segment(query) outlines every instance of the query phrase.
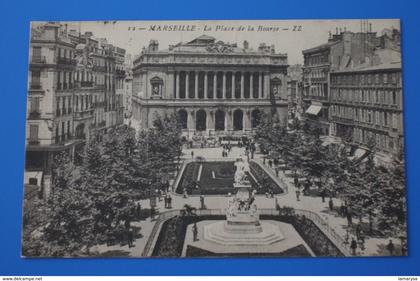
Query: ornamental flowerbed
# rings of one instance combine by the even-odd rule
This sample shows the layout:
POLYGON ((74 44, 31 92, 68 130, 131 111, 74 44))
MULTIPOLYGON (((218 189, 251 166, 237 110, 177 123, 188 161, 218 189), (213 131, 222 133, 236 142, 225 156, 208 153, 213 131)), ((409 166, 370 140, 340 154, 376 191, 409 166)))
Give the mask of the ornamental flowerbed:
MULTIPOLYGON (((344 256, 339 250, 319 228, 308 218, 294 214, 294 210, 288 207, 287 213, 279 209, 279 215, 261 215, 260 220, 275 220, 291 224, 296 230, 302 238, 311 249, 315 256, 339 257, 344 256)), ((152 256, 167 257, 181 257, 187 226, 192 223, 204 220, 224 220, 225 216, 213 216, 207 215, 205 216, 177 216, 167 220, 163 224, 153 251, 152 256)), ((305 257, 310 256, 302 244, 302 248, 298 246, 281 253, 271 254, 262 254, 257 256, 300 257, 305 257)), ((187 249, 187 256, 194 257, 221 256, 192 246, 187 249)))
MULTIPOLYGON (((176 193, 183 194, 185 188, 189 195, 226 195, 229 193, 235 194, 236 192, 235 188, 233 187, 235 171, 234 162, 214 161, 216 162, 194 162, 188 163, 184 170, 182 177, 176 189, 176 193), (199 181, 196 180, 199 174, 200 165, 202 165, 201 175, 199 181)), ((284 192, 283 188, 277 185, 277 184, 257 163, 251 162, 250 165, 250 171, 253 176, 249 178, 252 188, 256 190, 258 195, 268 193, 279 194, 284 192)))

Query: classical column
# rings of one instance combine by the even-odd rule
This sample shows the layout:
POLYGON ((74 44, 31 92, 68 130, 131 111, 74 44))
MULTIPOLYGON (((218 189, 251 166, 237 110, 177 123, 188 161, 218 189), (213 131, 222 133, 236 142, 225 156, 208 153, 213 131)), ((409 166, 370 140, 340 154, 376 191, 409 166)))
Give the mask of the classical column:
POLYGON ((199 76, 197 72, 194 72, 195 80, 195 91, 194 95, 195 99, 198 99, 199 98, 198 89, 198 76, 199 76))
POLYGON ((179 74, 177 71, 175 74, 175 84, 174 97, 175 99, 179 99, 180 98, 179 87, 179 74))
POLYGON ((225 131, 228 131, 230 128, 230 112, 228 109, 225 113, 225 127, 224 125, 225 131))
POLYGON ((167 74, 169 74, 167 78, 166 82, 167 83, 162 86, 162 91, 163 89, 165 93, 161 95, 165 97, 163 98, 168 98, 170 99, 175 98, 174 85, 175 72, 172 71, 167 74))
POLYGON ((258 74, 259 81, 258 86, 258 98, 262 98, 262 74, 260 71, 258 74))
POLYGON ((208 132, 212 130, 214 130, 213 120, 214 116, 213 111, 206 111, 206 128, 207 132, 208 132))
POLYGON ((253 99, 253 73, 250 73, 250 89, 249 91, 250 99, 253 99))
POLYGON ((263 99, 265 96, 265 94, 266 92, 269 97, 270 91, 270 86, 269 73, 264 73, 264 91, 262 95, 263 99))
POLYGON ((204 77, 204 99, 208 99, 208 92, 207 94, 208 88, 208 74, 209 73, 205 72, 204 77))
POLYGON ((217 72, 214 72, 213 81, 213 99, 216 99, 217 97, 216 98, 217 94, 217 72))
POLYGON ((244 74, 245 73, 241 72, 241 99, 244 99, 244 74))
POLYGON ((148 91, 147 76, 147 72, 145 72, 142 74, 143 82, 143 97, 141 97, 145 99, 148 98, 148 94, 147 96, 148 91))
POLYGON ((226 72, 223 72, 223 83, 222 87, 223 99, 226 99, 226 72))
POLYGON ((251 129, 251 111, 249 110, 245 110, 244 113, 243 127, 245 131, 247 131, 251 129))
POLYGON ((232 72, 232 81, 231 86, 232 84, 231 89, 231 98, 234 99, 235 97, 235 74, 236 73, 232 72))
POLYGON ((185 83, 185 98, 188 99, 189 99, 189 74, 190 73, 186 72, 185 83))
POLYGON ((194 119, 193 121, 194 115, 194 111, 190 111, 189 113, 188 111, 187 127, 188 130, 192 130, 195 129, 194 124, 194 119))

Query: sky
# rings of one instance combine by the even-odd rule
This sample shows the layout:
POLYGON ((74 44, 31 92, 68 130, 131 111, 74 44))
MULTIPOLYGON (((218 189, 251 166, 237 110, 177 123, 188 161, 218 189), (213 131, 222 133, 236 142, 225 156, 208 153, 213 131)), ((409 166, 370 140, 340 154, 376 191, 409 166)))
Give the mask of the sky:
MULTIPOLYGON (((120 21, 62 22, 68 24, 68 28, 79 30, 83 33, 90 30, 98 38, 106 38, 108 42, 119 47, 126 49, 127 53, 134 56, 139 55, 143 46, 147 47, 151 39, 158 40, 160 49, 167 49, 169 45, 174 45, 180 42, 188 42, 201 35, 206 34, 224 42, 237 43, 240 47, 245 39, 249 42, 249 47, 256 49, 260 43, 264 43, 275 46, 276 53, 287 53, 289 65, 303 64, 302 50, 314 47, 327 42, 329 33, 336 34, 336 28, 346 29, 347 31, 360 32, 361 28, 361 20, 271 20, 257 21, 253 20, 237 21, 120 21), (174 27, 184 27, 185 31, 163 31, 151 30, 151 26, 159 26, 163 29, 164 25, 174 27)), ((390 19, 380 20, 368 20, 372 25, 372 31, 381 34, 384 29, 396 28, 400 31, 400 24, 398 19, 390 19)))

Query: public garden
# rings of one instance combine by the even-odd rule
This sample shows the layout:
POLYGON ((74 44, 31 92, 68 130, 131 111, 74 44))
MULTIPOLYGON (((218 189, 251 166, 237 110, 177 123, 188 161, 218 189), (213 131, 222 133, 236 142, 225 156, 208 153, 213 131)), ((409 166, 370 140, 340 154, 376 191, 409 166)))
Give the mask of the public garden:
POLYGON ((406 255, 406 238, 405 179, 402 159, 397 159, 387 167, 376 164, 374 159, 375 143, 369 147, 370 153, 358 158, 350 156, 353 144, 344 142, 330 142, 320 136, 317 127, 297 121, 291 122, 287 130, 265 116, 247 143, 206 143, 204 137, 186 142, 176 118, 168 117, 156 119, 154 128, 138 132, 128 126, 123 126, 110 132, 105 138, 92 139, 86 146, 81 165, 74 165, 66 155, 57 155, 53 172, 53 191, 50 198, 35 200, 25 214, 23 242, 23 255, 28 256, 119 256, 133 257, 156 256, 168 257, 185 256, 350 256, 406 255), (241 158, 247 167, 250 190, 255 193, 253 199, 258 208, 260 220, 290 226, 290 232, 284 226, 283 234, 291 239, 287 248, 280 244, 282 239, 275 240, 281 251, 250 254, 239 249, 236 254, 219 254, 205 250, 201 231, 192 227, 208 222, 224 219, 227 199, 238 191, 235 187, 235 162, 241 158))

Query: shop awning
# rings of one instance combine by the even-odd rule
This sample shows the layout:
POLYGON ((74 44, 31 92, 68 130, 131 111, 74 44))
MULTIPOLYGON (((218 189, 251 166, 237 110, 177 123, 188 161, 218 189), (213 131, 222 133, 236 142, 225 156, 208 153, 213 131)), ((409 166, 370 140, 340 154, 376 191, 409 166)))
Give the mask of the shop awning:
POLYGON ((43 173, 42 171, 25 171, 24 176, 24 183, 27 184, 39 186, 41 186, 42 177, 43 173))
POLYGON ((322 106, 320 105, 310 105, 310 106, 306 111, 307 114, 318 115, 320 111, 322 108, 322 106))

